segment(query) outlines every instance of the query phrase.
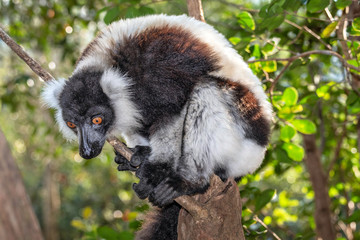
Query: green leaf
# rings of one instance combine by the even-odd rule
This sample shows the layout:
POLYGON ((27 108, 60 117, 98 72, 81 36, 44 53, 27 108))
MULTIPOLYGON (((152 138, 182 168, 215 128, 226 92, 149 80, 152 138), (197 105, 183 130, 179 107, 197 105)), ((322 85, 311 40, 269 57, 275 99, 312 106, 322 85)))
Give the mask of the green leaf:
POLYGON ((280 14, 270 19, 265 20, 269 22, 268 26, 268 30, 272 30, 278 27, 283 23, 285 19, 285 15, 284 14, 280 14))
POLYGON ((127 18, 133 18, 141 15, 141 14, 138 8, 134 7, 135 6, 131 6, 127 8, 125 16, 127 18))
POLYGON ((290 87, 286 88, 283 94, 282 99, 285 103, 286 106, 292 106, 296 104, 298 99, 298 94, 297 90, 293 87, 290 87))
POLYGON ((268 189, 264 191, 256 198, 255 207, 255 211, 258 211, 262 209, 266 204, 270 202, 273 197, 275 193, 275 190, 273 189, 268 189))
POLYGON ((245 12, 242 12, 237 15, 238 21, 241 27, 247 30, 255 30, 255 24, 254 20, 252 16, 249 12, 243 11, 245 12))
POLYGON ((264 47, 262 48, 262 52, 264 53, 268 53, 273 51, 275 48, 275 43, 274 41, 270 41, 273 43, 269 44, 271 43, 266 43, 264 47))
POLYGON ((232 37, 230 39, 229 37, 229 41, 234 45, 236 45, 242 40, 238 37, 232 37))
POLYGON ((352 0, 337 0, 335 3, 336 7, 339 9, 343 9, 352 3, 352 0))
POLYGON ((324 85, 320 87, 321 88, 316 89, 316 93, 319 98, 322 98, 326 96, 327 95, 330 88, 330 85, 324 85))
POLYGON ((330 2, 330 0, 309 0, 309 2, 307 4, 307 10, 311 13, 313 13, 324 10, 329 4, 330 2))
POLYGON ((347 98, 346 103, 348 106, 353 105, 358 99, 359 101, 359 96, 353 91, 351 91, 347 98))
POLYGON ((295 12, 299 9, 302 4, 300 0, 286 0, 282 6, 284 9, 289 10, 295 12))
POLYGON ((98 229, 98 235, 102 238, 108 240, 117 240, 118 238, 119 233, 113 229, 107 226, 103 226, 99 228, 98 229))
POLYGON ((109 24, 115 20, 120 16, 120 10, 116 7, 114 7, 107 11, 107 12, 104 18, 104 22, 107 24, 109 24))
POLYGON ((322 38, 326 38, 330 36, 332 32, 334 32, 337 26, 338 22, 339 21, 335 21, 331 23, 323 30, 322 34, 321 32, 321 36, 322 38))
POLYGON ((261 52, 260 48, 258 44, 255 44, 249 47, 251 48, 249 49, 251 54, 251 56, 255 57, 257 59, 261 58, 262 55, 261 52))
POLYGON ((360 112, 360 101, 356 101, 355 103, 348 107, 350 108, 348 108, 349 114, 356 114, 360 112))
POLYGON ((151 8, 146 6, 141 6, 139 9, 140 16, 141 15, 148 15, 153 14, 155 13, 154 9, 151 8))
POLYGON ((304 134, 312 134, 316 132, 316 126, 312 121, 305 119, 295 119, 290 121, 293 126, 294 126, 296 130, 304 134))
POLYGON ((360 31, 360 17, 356 18, 355 18, 352 23, 352 26, 355 30, 360 31))
POLYGON ((348 218, 343 221, 346 223, 356 222, 356 223, 360 222, 360 211, 359 209, 355 211, 354 212, 349 218, 348 218))
POLYGON ((280 131, 280 139, 285 142, 290 142, 291 139, 295 136, 296 132, 296 131, 292 126, 288 125, 284 126, 283 126, 280 131))
POLYGON ((283 149, 279 147, 278 146, 275 150, 275 154, 276 160, 280 161, 278 162, 287 163, 293 163, 293 160, 289 158, 289 157, 286 151, 283 149))
POLYGON ((277 62, 275 61, 265 61, 267 62, 262 62, 261 65, 263 70, 269 73, 271 72, 275 72, 277 69, 277 62))
POLYGON ((304 149, 300 146, 296 144, 292 143, 284 143, 282 146, 282 147, 287 153, 290 158, 296 161, 300 161, 304 158, 305 152, 304 154, 304 149))

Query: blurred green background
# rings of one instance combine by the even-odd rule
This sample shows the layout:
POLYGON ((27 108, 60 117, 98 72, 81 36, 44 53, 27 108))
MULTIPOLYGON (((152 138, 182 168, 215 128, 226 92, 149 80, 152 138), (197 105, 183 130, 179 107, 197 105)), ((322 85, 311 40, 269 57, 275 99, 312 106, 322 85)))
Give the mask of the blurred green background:
MULTIPOLYGON (((360 204, 359 125, 360 102, 357 87, 349 84, 359 72, 350 73, 335 56, 320 54, 298 58, 289 65, 282 59, 312 50, 330 50, 342 54, 344 50, 336 28, 351 0, 328 1, 324 0, 260 0, 256 1, 204 0, 203 4, 206 21, 226 36, 245 60, 275 59, 279 60, 250 63, 251 68, 263 82, 265 90, 269 93, 273 81, 277 80, 271 99, 275 113, 272 139, 263 165, 255 174, 244 177, 239 184, 244 203, 243 220, 246 236, 250 239, 275 239, 268 230, 253 218, 257 216, 282 239, 315 239, 314 202, 314 192, 303 160, 305 153, 301 134, 315 134, 325 174, 329 181, 328 191, 331 201, 332 220, 337 232, 338 239, 360 239, 360 204), (311 34, 307 29, 311 29, 316 35, 311 34)), ((39 78, 0 40, 0 126, 11 146, 12 152, 20 169, 36 214, 47 239, 132 239, 135 230, 140 226, 144 213, 149 207, 145 201, 140 201, 134 194, 130 187, 137 179, 129 173, 118 172, 113 161, 114 153, 108 143, 100 157, 90 160, 83 160, 77 152, 77 144, 66 142, 57 129, 52 112, 44 108, 39 99, 42 83, 39 78)), ((0 0, 0 25, 37 60, 57 78, 69 76, 80 53, 101 28, 118 19, 158 13, 175 14, 187 14, 186 1, 172 0, 110 0, 106 1, 66 0, 0 0)), ((347 62, 355 67, 359 66, 359 53, 360 19, 356 15, 344 30, 348 37, 346 44, 352 56, 347 62)))

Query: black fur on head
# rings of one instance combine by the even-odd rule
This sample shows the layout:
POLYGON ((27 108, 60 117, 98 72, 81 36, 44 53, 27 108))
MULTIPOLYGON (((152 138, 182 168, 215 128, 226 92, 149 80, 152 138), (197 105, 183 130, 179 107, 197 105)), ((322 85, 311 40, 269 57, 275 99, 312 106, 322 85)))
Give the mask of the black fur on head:
POLYGON ((78 135, 79 145, 79 152, 82 157, 88 159, 95 157, 100 153, 105 142, 107 132, 114 121, 114 112, 111 106, 110 100, 101 88, 100 82, 103 72, 99 71, 81 71, 70 77, 65 86, 60 96, 60 106, 62 110, 63 119, 66 123, 70 122, 77 126, 71 129, 78 135), (101 124, 94 124, 94 118, 101 118, 101 124))

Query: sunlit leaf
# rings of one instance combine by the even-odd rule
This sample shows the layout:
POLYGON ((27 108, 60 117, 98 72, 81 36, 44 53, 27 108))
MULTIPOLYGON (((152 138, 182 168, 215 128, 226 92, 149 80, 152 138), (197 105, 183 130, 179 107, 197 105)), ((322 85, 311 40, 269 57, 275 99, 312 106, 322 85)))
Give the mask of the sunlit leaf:
POLYGON ((236 45, 242 40, 238 37, 232 37, 230 39, 229 37, 229 41, 234 45, 236 45))
POLYGON ((282 147, 287 153, 290 158, 296 161, 301 161, 304 157, 304 149, 300 146, 296 144, 292 143, 284 143, 282 146, 282 147))
POLYGON ((266 62, 262 62, 261 65, 264 71, 269 72, 267 73, 274 72, 277 70, 277 62, 275 61, 264 61, 266 62))
POLYGON ((295 119, 290 121, 293 126, 294 126, 296 130, 304 134, 312 134, 316 132, 316 126, 312 121, 305 119, 295 119))
POLYGON ((255 22, 252 16, 249 12, 243 11, 237 15, 238 21, 238 22, 242 28, 249 30, 255 30, 255 22))
POLYGON ((312 13, 314 13, 323 10, 329 5, 330 1, 331 0, 309 0, 309 2, 307 4, 307 10, 312 13))
POLYGON ((88 219, 92 214, 92 208, 90 207, 85 207, 82 211, 82 216, 84 219, 88 219))
POLYGON ((86 229, 86 225, 80 220, 77 220, 75 219, 71 221, 71 226, 72 226, 80 230, 84 230, 86 229))
POLYGON ((298 94, 297 90, 293 87, 290 87, 286 88, 283 94, 282 99, 285 103, 286 106, 292 106, 296 104, 298 99, 298 94))
POLYGON ((264 191, 256 198, 255 207, 255 211, 258 211, 262 209, 266 204, 270 202, 273 197, 275 193, 275 190, 273 189, 268 189, 264 191))
POLYGON ((335 21, 331 23, 323 30, 322 34, 321 32, 321 37, 326 38, 330 36, 332 32, 333 33, 334 32, 337 26, 338 22, 339 21, 335 21))
POLYGON ((284 126, 283 126, 280 131, 280 139, 283 141, 288 142, 295 136, 296 132, 296 131, 292 126, 288 125, 284 126))
POLYGON ((326 95, 328 92, 330 88, 330 86, 328 85, 324 85, 322 86, 316 90, 316 93, 319 98, 321 98, 325 96, 326 96, 326 95))

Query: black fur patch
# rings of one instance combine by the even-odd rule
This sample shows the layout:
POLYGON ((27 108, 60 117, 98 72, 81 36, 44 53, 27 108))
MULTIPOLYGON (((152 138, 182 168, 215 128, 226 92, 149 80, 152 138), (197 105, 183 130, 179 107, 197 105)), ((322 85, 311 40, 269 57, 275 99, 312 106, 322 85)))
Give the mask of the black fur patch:
POLYGON ((164 27, 160 28, 150 28, 140 34, 126 39, 124 44, 117 46, 111 54, 114 62, 114 66, 130 77, 135 82, 131 90, 135 93, 133 99, 141 111, 145 120, 144 125, 149 126, 153 124, 158 120, 177 114, 181 111, 199 77, 207 74, 217 69, 216 64, 217 60, 208 45, 203 43, 191 36, 191 34, 178 27, 164 27))
POLYGON ((147 214, 143 225, 141 230, 136 233, 136 240, 177 240, 177 230, 178 218, 181 207, 177 203, 173 203, 160 209, 155 210, 147 214))
POLYGON ((104 119, 105 120, 104 124, 108 127, 112 124, 114 116, 113 110, 110 103, 110 100, 104 92, 103 92, 99 81, 103 73, 104 72, 95 72, 87 71, 85 72, 80 72, 70 77, 65 86, 60 96, 60 105, 63 112, 63 116, 65 121, 79 122, 83 121, 83 116, 88 116, 95 115, 100 113, 105 114, 104 119), (97 112, 97 105, 98 107, 100 112, 97 112), (89 111, 91 108, 93 112, 89 111))
POLYGON ((234 101, 242 119, 242 121, 246 123, 246 127, 244 128, 247 138, 254 139, 259 145, 264 146, 268 144, 270 133, 270 122, 263 116, 262 111, 254 94, 246 87, 239 83, 230 81, 229 80, 219 79, 218 82, 218 86, 228 91, 231 91, 234 96, 234 101))

